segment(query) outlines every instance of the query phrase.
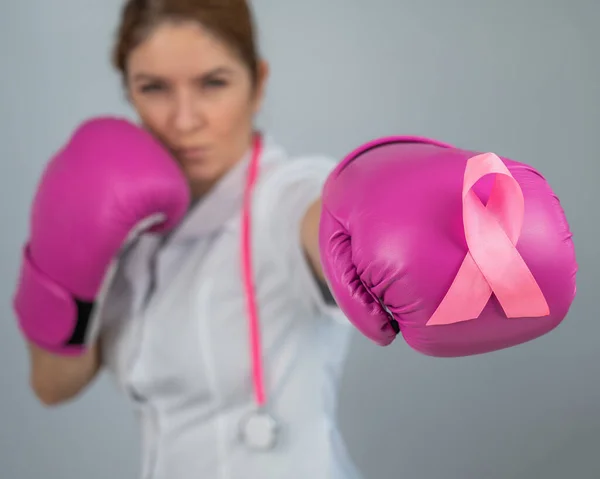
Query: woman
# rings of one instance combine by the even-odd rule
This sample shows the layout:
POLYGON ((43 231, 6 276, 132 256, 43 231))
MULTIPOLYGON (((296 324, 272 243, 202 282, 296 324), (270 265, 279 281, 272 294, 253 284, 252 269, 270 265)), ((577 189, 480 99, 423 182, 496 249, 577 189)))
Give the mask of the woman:
POLYGON ((269 413, 279 421, 274 447, 262 452, 249 447, 245 420, 255 407, 245 290, 240 271, 240 224, 247 167, 253 155, 254 118, 260 107, 268 76, 268 66, 257 54, 251 13, 245 0, 218 2, 207 0, 129 0, 124 7, 114 58, 130 100, 144 126, 167 148, 184 172, 193 195, 193 206, 180 226, 170 237, 142 236, 123 253, 100 314, 101 333, 98 342, 80 357, 60 357, 30 344, 33 390, 45 404, 60 404, 79 395, 104 366, 111 371, 139 413, 143 432, 142 478, 169 479, 358 478, 338 431, 335 418, 338 380, 352 329, 328 298, 320 265, 317 238, 322 184, 335 163, 324 158, 289 159, 284 150, 266 136, 260 160, 260 172, 253 195, 254 277, 258 303, 269 413))

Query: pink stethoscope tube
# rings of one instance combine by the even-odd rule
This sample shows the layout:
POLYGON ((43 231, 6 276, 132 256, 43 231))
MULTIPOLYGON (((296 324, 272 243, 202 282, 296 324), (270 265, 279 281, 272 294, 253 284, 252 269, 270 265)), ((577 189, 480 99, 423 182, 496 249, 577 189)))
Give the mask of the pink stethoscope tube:
POLYGON ((263 149, 262 135, 258 134, 254 137, 250 162, 246 182, 243 201, 241 241, 242 271, 249 327, 253 385, 256 404, 260 408, 266 404, 266 398, 264 386, 264 378, 258 308, 255 290, 252 259, 251 228, 251 217, 252 195, 258 174, 260 157, 263 149))

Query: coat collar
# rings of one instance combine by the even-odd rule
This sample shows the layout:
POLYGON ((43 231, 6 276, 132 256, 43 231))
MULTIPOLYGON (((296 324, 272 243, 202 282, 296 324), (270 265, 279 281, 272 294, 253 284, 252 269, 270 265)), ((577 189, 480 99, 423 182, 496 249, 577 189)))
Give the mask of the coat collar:
MULTIPOLYGON (((229 221, 242 211, 244 190, 246 186, 247 172, 252 153, 251 147, 233 168, 223 176, 211 191, 196 203, 192 205, 187 215, 179 226, 172 234, 169 239, 169 243, 177 243, 194 241, 218 231, 229 221)), ((259 161, 259 178, 266 168, 274 163, 286 160, 288 156, 284 150, 268 135, 263 135, 263 151, 259 161)))

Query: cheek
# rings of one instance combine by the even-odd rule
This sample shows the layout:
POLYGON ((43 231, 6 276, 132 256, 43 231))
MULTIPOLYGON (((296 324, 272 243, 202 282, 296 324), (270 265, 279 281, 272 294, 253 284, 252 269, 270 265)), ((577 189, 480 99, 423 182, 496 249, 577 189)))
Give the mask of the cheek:
POLYGON ((253 114, 253 107, 246 92, 242 91, 233 91, 225 92, 219 100, 210 105, 209 125, 221 134, 244 134, 245 128, 252 124, 253 114))
POLYGON ((157 136, 164 139, 167 135, 168 106, 163 102, 150 102, 143 99, 133 99, 132 101, 134 109, 135 109, 142 123, 157 136))

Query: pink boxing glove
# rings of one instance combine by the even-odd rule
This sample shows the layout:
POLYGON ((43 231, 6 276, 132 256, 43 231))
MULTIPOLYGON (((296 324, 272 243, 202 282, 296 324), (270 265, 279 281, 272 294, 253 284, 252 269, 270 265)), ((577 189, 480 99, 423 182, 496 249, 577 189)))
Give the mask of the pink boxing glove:
POLYGON ((540 337, 555 328, 566 316, 575 297, 577 264, 571 232, 558 199, 544 178, 530 166, 496 156, 463 150, 432 140, 410 137, 393 137, 381 139, 358 148, 342 161, 330 175, 323 190, 320 232, 320 249, 324 273, 339 307, 360 332, 379 345, 389 345, 400 332, 411 347, 424 354, 440 357, 468 356, 508 348, 540 337))
POLYGON ((77 355, 86 350, 86 328, 93 305, 117 255, 127 239, 144 228, 156 232, 165 232, 175 227, 182 219, 188 209, 190 194, 187 180, 167 151, 146 131, 123 119, 100 117, 84 122, 74 133, 67 144, 53 158, 46 167, 32 205, 29 240, 24 248, 22 265, 14 299, 14 306, 22 332, 29 341, 46 350, 62 355, 77 355))

